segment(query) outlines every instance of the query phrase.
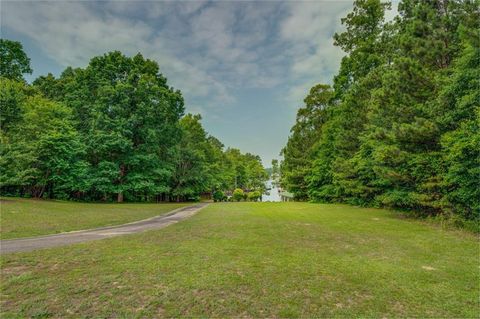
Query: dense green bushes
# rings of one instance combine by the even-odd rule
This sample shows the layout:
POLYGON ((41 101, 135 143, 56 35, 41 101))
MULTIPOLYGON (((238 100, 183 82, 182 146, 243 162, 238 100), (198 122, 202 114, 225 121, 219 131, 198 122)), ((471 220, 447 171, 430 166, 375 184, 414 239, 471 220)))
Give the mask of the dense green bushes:
POLYGON ((2 126, 1 133, 1 169, 0 184, 3 195, 110 201, 197 200, 202 193, 212 193, 216 190, 231 190, 237 187, 263 190, 266 174, 259 157, 251 154, 243 154, 237 149, 225 149, 220 141, 206 133, 201 124, 199 115, 184 114, 184 104, 181 92, 168 86, 166 78, 160 72, 156 62, 144 58, 139 54, 130 58, 118 52, 112 52, 92 59, 86 69, 67 68, 58 79, 51 75, 41 76, 30 85, 26 84, 22 77, 23 73, 30 72, 29 60, 23 52, 21 44, 7 40, 1 40, 0 117, 2 126))
POLYGON ((335 43, 347 53, 332 86, 316 85, 305 100, 305 106, 298 111, 297 120, 287 144, 283 150, 284 160, 281 166, 283 186, 296 195, 296 199, 391 207, 413 211, 421 215, 457 216, 461 219, 478 220, 480 213, 480 50, 479 42, 480 18, 478 1, 408 0, 401 1, 398 7, 399 15, 391 22, 384 22, 384 11, 389 5, 376 0, 356 0, 352 13, 342 20, 347 31, 335 35, 335 43))

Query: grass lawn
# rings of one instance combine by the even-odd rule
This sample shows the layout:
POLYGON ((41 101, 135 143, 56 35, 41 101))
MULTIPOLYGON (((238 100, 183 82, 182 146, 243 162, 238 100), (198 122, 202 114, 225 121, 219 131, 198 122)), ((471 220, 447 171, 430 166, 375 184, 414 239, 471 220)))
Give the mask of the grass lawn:
POLYGON ((104 204, 80 203, 60 201, 53 201, 13 198, 6 198, 2 197, 0 200, 1 218, 1 230, 0 234, 2 239, 6 239, 35 236, 77 230, 87 229, 105 226, 117 225, 147 218, 166 213, 174 209, 182 207, 189 204, 104 204))
POLYGON ((53 317, 271 317, 387 317, 478 318, 480 314, 479 303, 479 244, 476 236, 460 231, 446 231, 414 221, 397 218, 387 210, 364 209, 341 205, 325 205, 301 203, 213 203, 190 219, 160 230, 28 253, 2 255, 1 309, 5 318, 18 316, 53 317))

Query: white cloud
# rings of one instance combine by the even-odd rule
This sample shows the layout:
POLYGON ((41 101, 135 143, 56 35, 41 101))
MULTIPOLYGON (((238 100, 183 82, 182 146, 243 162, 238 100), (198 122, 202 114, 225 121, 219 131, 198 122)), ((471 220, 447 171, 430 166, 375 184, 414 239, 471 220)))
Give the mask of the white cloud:
POLYGON ((290 76, 293 80, 290 86, 288 93, 283 99, 293 107, 298 107, 312 86, 318 83, 331 83, 333 75, 337 72, 343 53, 340 49, 333 45, 333 34, 342 29, 340 19, 346 15, 351 9, 352 1, 324 2, 294 2, 290 3, 289 15, 283 22, 281 26, 281 36, 292 44, 288 53, 291 55, 290 76))
POLYGON ((203 106, 203 108, 216 108, 231 104, 236 100, 234 92, 239 88, 271 88, 282 85, 290 87, 287 102, 296 106, 300 103, 309 87, 317 82, 328 82, 337 69, 342 55, 341 51, 333 46, 332 39, 333 32, 339 29, 340 19, 351 7, 351 1, 329 2, 219 2, 197 1, 169 2, 116 1, 108 2, 4 2, 2 24, 33 39, 46 54, 62 66, 85 66, 90 58, 114 50, 120 50, 129 56, 138 52, 159 62, 161 72, 168 77, 170 84, 181 89, 189 103, 203 106))
POLYGON ((159 62, 160 68, 174 86, 180 87, 186 97, 192 99, 211 96, 213 103, 229 103, 234 100, 228 93, 226 86, 211 76, 207 72, 176 57, 175 52, 169 50, 169 41, 158 36, 154 27, 142 21, 129 19, 115 14, 127 9, 131 3, 127 3, 123 6, 116 2, 111 3, 114 9, 110 9, 110 2, 105 12, 98 12, 87 3, 79 2, 37 2, 33 3, 21 2, 19 3, 4 3, 4 10, 9 14, 5 14, 2 23, 12 29, 33 39, 44 52, 64 67, 69 66, 82 67, 86 65, 91 57, 113 50, 119 50, 128 55, 133 55, 140 51, 146 57, 154 59, 159 62))

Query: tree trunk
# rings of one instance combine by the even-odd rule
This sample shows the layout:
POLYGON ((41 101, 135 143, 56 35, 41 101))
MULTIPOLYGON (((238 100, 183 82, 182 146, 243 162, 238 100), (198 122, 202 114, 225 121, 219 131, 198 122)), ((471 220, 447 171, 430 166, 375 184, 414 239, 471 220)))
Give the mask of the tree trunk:
POLYGON ((35 192, 35 196, 33 197, 38 198, 42 198, 43 194, 45 190, 45 185, 44 185, 42 186, 41 186, 39 190, 35 192))
POLYGON ((54 192, 53 190, 54 188, 52 184, 49 184, 48 189, 48 193, 49 199, 53 199, 54 197, 54 192))
POLYGON ((119 192, 117 196, 117 201, 118 203, 122 203, 124 199, 123 196, 123 192, 119 192))

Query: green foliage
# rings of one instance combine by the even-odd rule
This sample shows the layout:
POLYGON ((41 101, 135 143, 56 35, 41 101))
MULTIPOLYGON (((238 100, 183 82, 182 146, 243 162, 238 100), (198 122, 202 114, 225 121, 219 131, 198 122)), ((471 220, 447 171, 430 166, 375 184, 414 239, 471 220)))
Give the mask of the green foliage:
POLYGON ((341 66, 338 74, 334 79, 334 85, 336 96, 340 97, 354 83, 366 75, 373 69, 381 65, 385 56, 388 43, 388 39, 384 38, 383 34, 388 33, 388 29, 384 25, 384 19, 385 9, 390 8, 390 3, 377 0, 355 0, 353 11, 340 21, 344 24, 347 30, 342 33, 334 35, 335 44, 349 54, 342 58, 341 66))
POLYGON ((23 106, 24 112, 21 122, 10 131, 8 142, 3 145, 3 162, 1 186, 16 186, 36 197, 46 196, 51 197, 64 198, 67 191, 79 190, 79 181, 84 178, 86 164, 81 160, 85 147, 73 125, 71 110, 64 105, 36 96, 27 98, 23 106))
POLYGON ((244 191, 242 189, 238 188, 233 191, 233 195, 232 196, 235 201, 242 201, 240 200, 244 199, 244 191))
POLYGON ((278 159, 272 159, 271 165, 272 164, 270 176, 271 179, 275 180, 275 181, 279 179, 280 175, 280 170, 279 163, 278 159))
POLYGON ((216 190, 213 194, 213 198, 215 202, 219 202, 224 201, 226 197, 224 193, 225 192, 219 191, 221 190, 216 190))
POLYGON ((30 74, 32 73, 32 69, 30 67, 30 60, 23 50, 23 47, 20 42, 13 41, 6 39, 0 39, 0 76, 5 78, 17 81, 23 81, 23 74, 27 73, 30 74))
POLYGON ((0 118, 1 128, 3 133, 7 132, 10 128, 17 124, 21 119, 23 115, 23 105, 25 101, 28 94, 28 89, 26 85, 22 82, 17 81, 4 78, 0 78, 0 118))
POLYGON ((74 110, 79 130, 84 135, 87 147, 87 157, 92 166, 92 175, 96 182, 92 184, 91 192, 96 194, 117 193, 117 201, 123 201, 124 196, 133 199, 147 199, 153 196, 170 190, 169 180, 174 169, 173 159, 170 153, 181 133, 178 123, 183 112, 183 99, 179 91, 175 91, 166 85, 166 80, 160 73, 156 62, 145 59, 139 54, 131 58, 125 56, 118 52, 112 52, 103 56, 93 58, 86 69, 62 74, 61 80, 68 83, 64 86, 65 93, 58 97, 74 110))
POLYGON ((267 173, 262 164, 260 157, 249 153, 243 154, 237 149, 229 148, 225 151, 226 171, 226 189, 240 188, 246 190, 259 190, 263 191, 265 188, 265 182, 268 177, 267 173))
POLYGON ((230 190, 239 187, 250 190, 262 190, 266 176, 265 171, 258 156, 232 149, 225 151, 222 143, 203 129, 200 115, 184 115, 184 103, 181 92, 170 87, 155 61, 145 59, 139 54, 133 57, 128 57, 116 51, 92 58, 86 69, 67 68, 58 79, 51 74, 37 78, 31 87, 21 80, 21 72, 28 72, 20 44, 2 40, 2 54, 11 59, 2 59, 2 76, 0 80, 1 159, 1 174, 0 185, 4 194, 25 196, 110 201, 138 201, 199 200, 201 194, 212 194, 214 190, 230 190))
POLYGON ((298 198, 320 201, 343 202, 359 205, 386 206, 412 210, 418 215, 445 215, 474 220, 480 218, 479 168, 479 121, 476 117, 480 103, 480 56, 478 34, 480 15, 477 1, 434 1, 404 0, 399 3, 399 14, 392 23, 384 23, 384 10, 390 5, 376 0, 360 0, 354 2, 354 11, 341 20, 347 30, 334 36, 335 43, 348 54, 343 58, 339 73, 335 78, 333 97, 327 101, 321 125, 304 126, 305 120, 299 115, 284 152, 284 161, 282 165, 282 181, 284 186, 298 198), (305 136, 313 137, 314 143, 309 143, 305 136))
POLYGON ((63 198, 63 193, 69 190, 79 190, 76 186, 80 180, 84 178, 83 174, 85 169, 86 165, 81 159, 84 151, 84 146, 77 131, 74 128, 71 116, 71 110, 62 105, 40 98, 35 97, 26 103, 27 109, 24 119, 24 125, 20 126, 19 133, 21 136, 19 144, 24 144, 23 150, 30 150, 32 155, 35 156, 35 161, 30 163, 30 167, 37 171, 34 176, 35 180, 33 184, 37 187, 45 187, 52 197, 56 195, 63 198), (35 140, 36 143, 32 145, 31 140, 35 140))
POLYGON ((200 123, 200 116, 194 116, 190 114, 181 119, 180 124, 182 128, 182 138, 176 153, 176 167, 172 179, 172 195, 178 197, 186 197, 194 195, 203 190, 207 181, 207 174, 205 165, 206 159, 205 149, 206 143, 206 134, 200 123))
POLYGON ((443 174, 446 192, 445 197, 451 205, 453 209, 467 219, 474 219, 478 220, 480 217, 480 109, 476 110, 476 118, 472 120, 464 121, 459 128, 446 134, 442 138, 442 143, 444 160, 446 169, 443 174))
POLYGON ((440 143, 442 148, 441 155, 444 163, 443 170, 438 172, 442 179, 445 192, 445 205, 467 219, 480 220, 480 89, 480 50, 478 37, 472 38, 467 35, 463 38, 464 48, 458 59, 452 74, 442 91, 440 97, 439 108, 442 114, 439 118, 439 127, 446 132, 442 135, 440 143))
POLYGON ((285 156, 280 168, 281 174, 281 183, 283 187, 294 193, 297 199, 305 199, 307 196, 307 182, 305 178, 306 174, 311 168, 312 148, 321 133, 323 124, 326 122, 328 114, 327 110, 332 96, 332 91, 329 85, 318 84, 311 89, 309 95, 304 99, 305 107, 299 109, 297 113, 297 119, 296 124, 292 127, 290 136, 288 140, 287 145, 283 148, 281 154, 285 156))
POLYGON ((180 120, 180 125, 182 129, 182 138, 177 150, 176 157, 176 168, 172 180, 172 195, 178 197, 187 197, 213 190, 221 181, 220 171, 218 167, 218 162, 222 160, 222 145, 213 139, 208 137, 200 122, 202 116, 188 114, 180 120))
POLYGON ((259 191, 252 191, 254 192, 249 192, 248 195, 248 200, 251 201, 259 201, 257 200, 261 199, 262 193, 259 191))

